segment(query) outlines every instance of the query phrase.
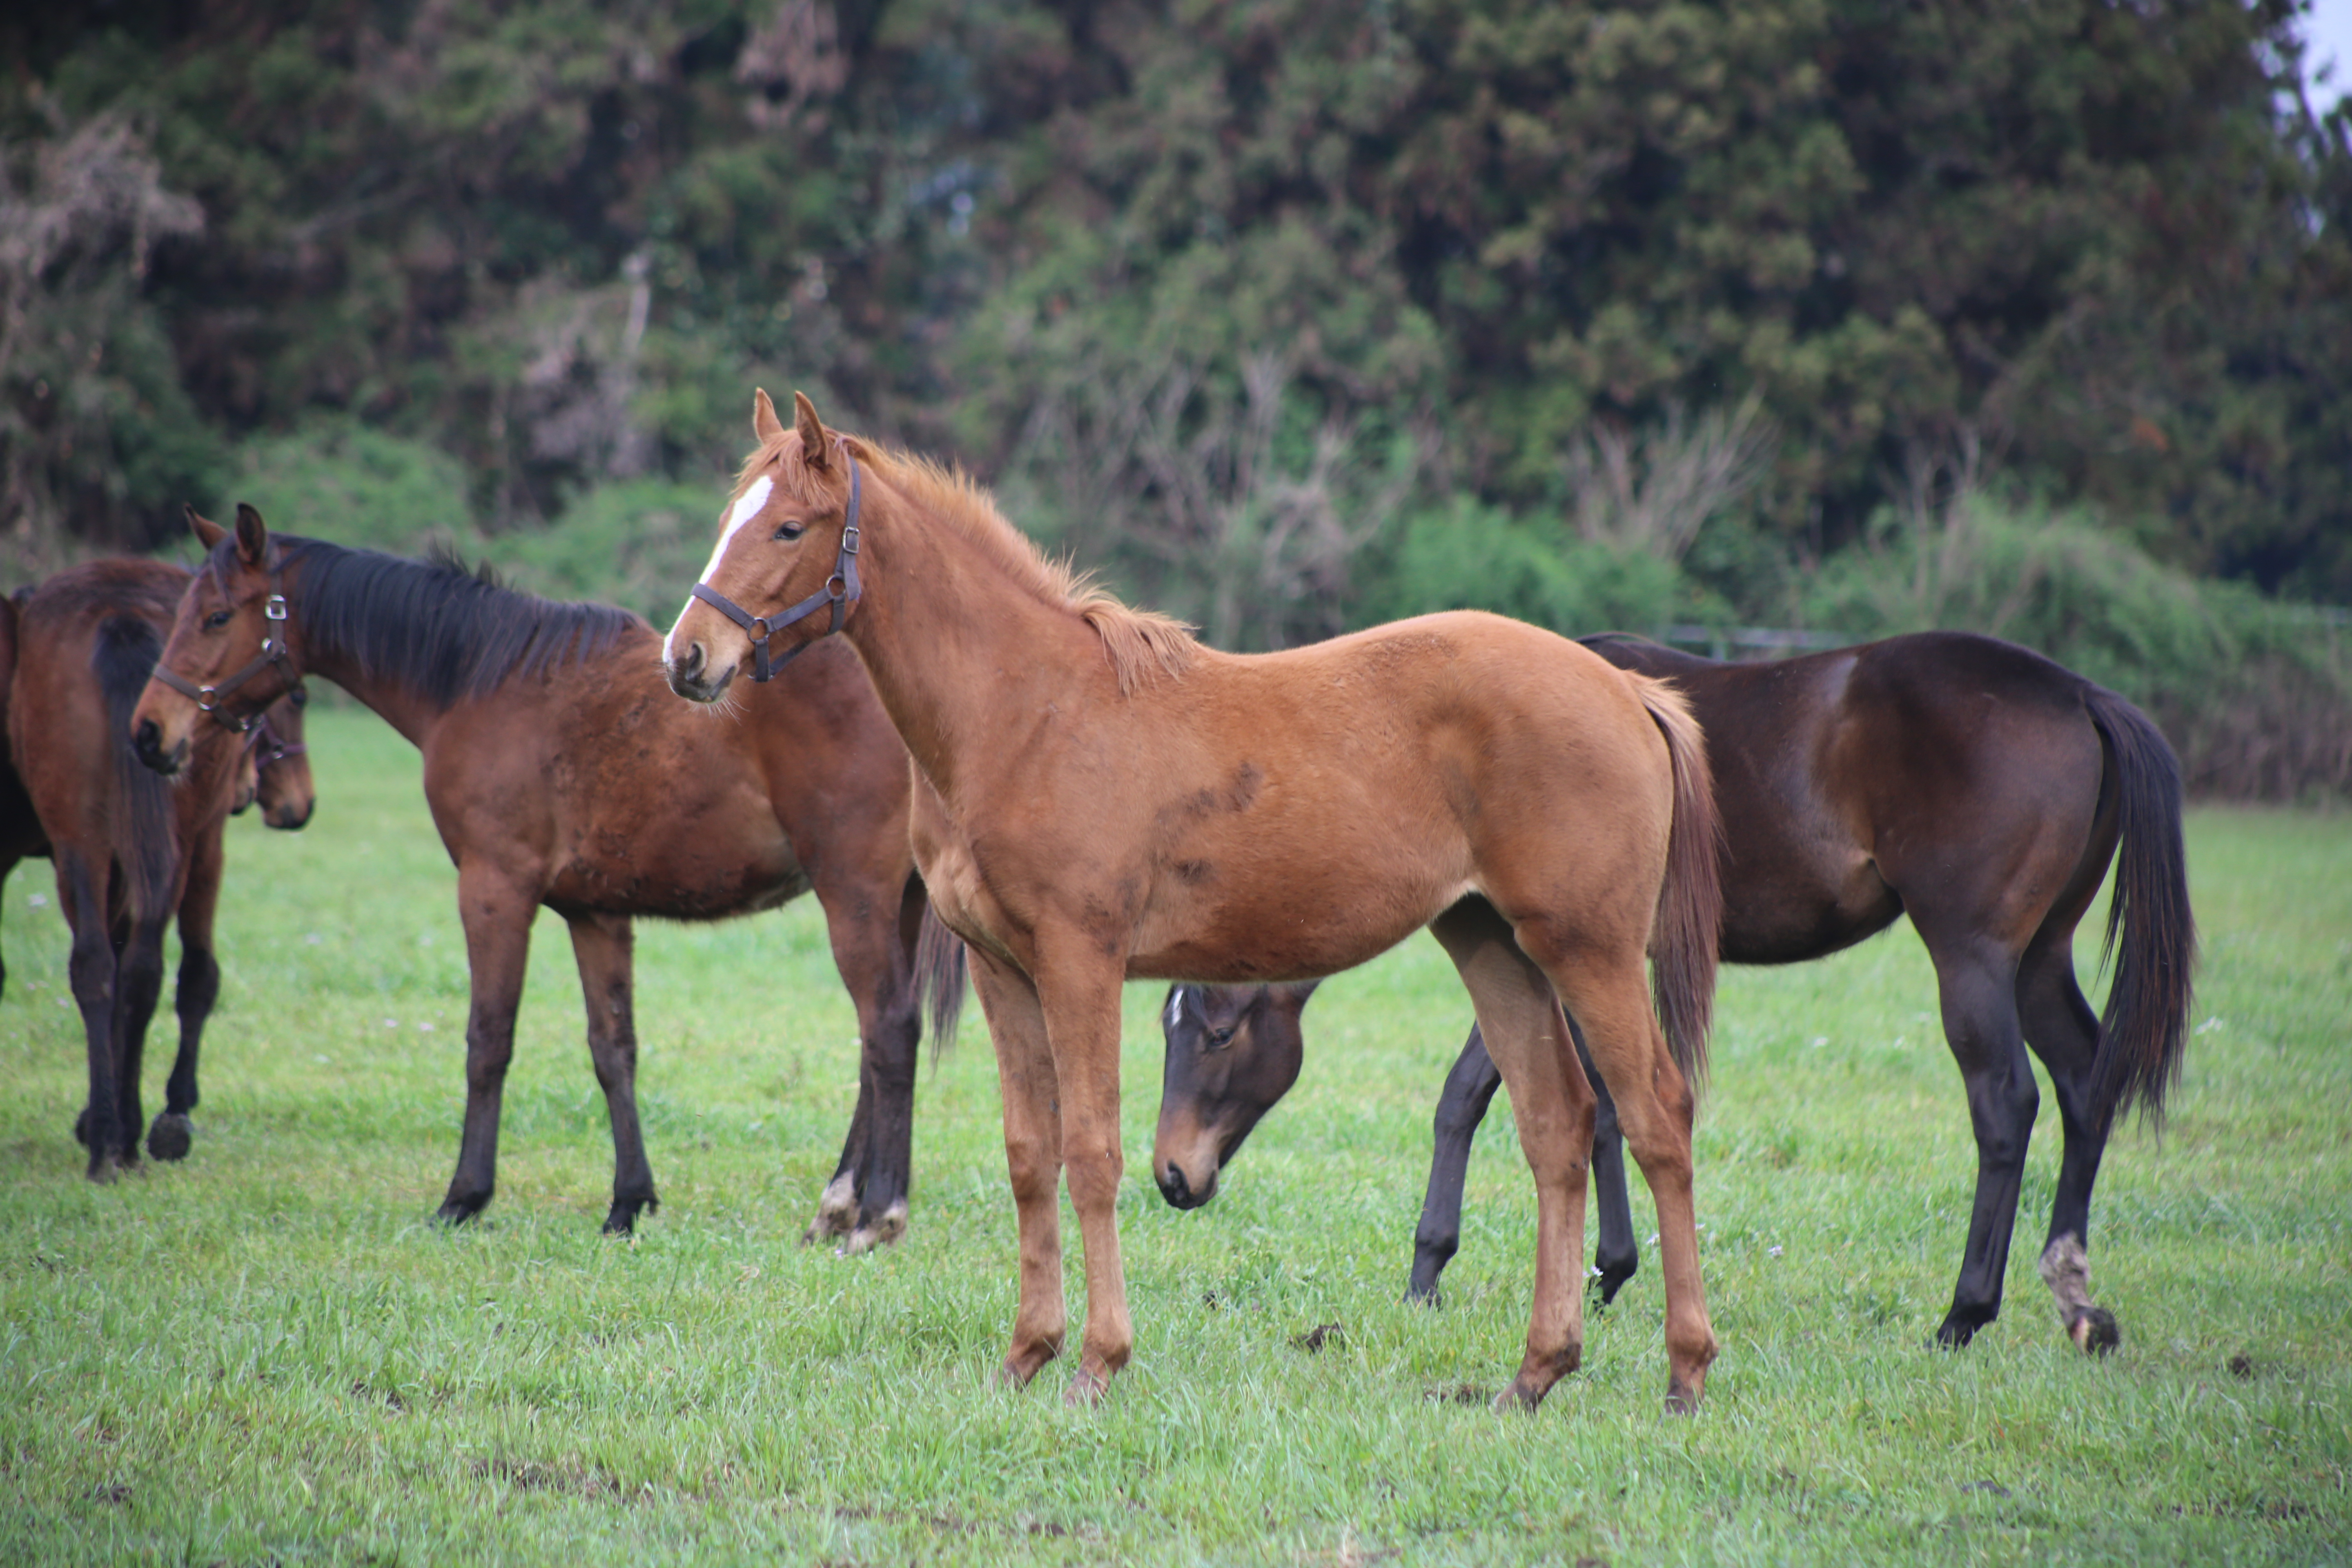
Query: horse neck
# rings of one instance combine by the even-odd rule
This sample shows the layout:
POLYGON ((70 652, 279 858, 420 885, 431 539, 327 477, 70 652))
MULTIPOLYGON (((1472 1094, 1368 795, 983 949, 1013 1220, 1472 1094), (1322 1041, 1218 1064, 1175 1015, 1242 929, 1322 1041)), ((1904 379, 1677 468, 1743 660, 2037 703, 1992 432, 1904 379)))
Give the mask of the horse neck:
POLYGON ((420 750, 442 716, 440 711, 396 679, 369 674, 348 648, 318 636, 300 616, 302 564, 297 560, 286 568, 286 590, 293 610, 293 639, 299 647, 299 664, 306 677, 314 675, 339 687, 368 707, 420 750))
POLYGON ((867 530, 862 601, 844 630, 863 658, 878 696, 919 767, 950 807, 990 760, 1016 762, 1024 749, 1018 742, 1051 707, 1072 708, 1084 700, 1088 683, 1113 681, 1098 635, 1075 610, 1045 600, 951 523, 930 518, 902 503, 867 530))

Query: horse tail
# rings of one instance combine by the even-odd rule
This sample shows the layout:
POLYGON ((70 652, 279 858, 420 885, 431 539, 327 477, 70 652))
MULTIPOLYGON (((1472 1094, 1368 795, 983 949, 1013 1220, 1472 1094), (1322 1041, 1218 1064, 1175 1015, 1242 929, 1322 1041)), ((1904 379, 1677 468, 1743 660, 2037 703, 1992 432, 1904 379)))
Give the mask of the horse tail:
POLYGON ((920 918, 915 962, 916 986, 927 1010, 934 1068, 953 1047, 966 995, 968 956, 964 942, 943 924, 927 900, 920 918))
POLYGON ((1696 1096, 1706 1079, 1722 915, 1719 857, 1721 832, 1703 732, 1682 693, 1668 681, 1628 673, 1638 695, 1665 741, 1673 772, 1674 808, 1666 860, 1651 945, 1654 1000, 1672 1055, 1696 1096))
POLYGON ((108 616, 99 627, 91 659, 104 701, 108 731, 104 741, 113 758, 116 784, 115 842, 111 849, 126 878, 129 910, 133 920, 161 917, 167 910, 178 864, 169 784, 135 757, 129 735, 131 713, 160 658, 162 639, 155 626, 138 616, 119 615, 108 616))
POLYGON ((2085 705, 2107 748, 2118 801, 2119 825, 2114 886, 2102 954, 2102 968, 2112 959, 2116 967, 2093 1064, 2094 1113, 2101 1124, 2136 1105, 2151 1123, 2161 1123, 2167 1092, 2178 1081, 2186 1043, 2197 942, 2188 889, 2182 828, 2182 785, 2176 754, 2152 721, 2137 706, 2115 693, 2086 682, 2085 705))

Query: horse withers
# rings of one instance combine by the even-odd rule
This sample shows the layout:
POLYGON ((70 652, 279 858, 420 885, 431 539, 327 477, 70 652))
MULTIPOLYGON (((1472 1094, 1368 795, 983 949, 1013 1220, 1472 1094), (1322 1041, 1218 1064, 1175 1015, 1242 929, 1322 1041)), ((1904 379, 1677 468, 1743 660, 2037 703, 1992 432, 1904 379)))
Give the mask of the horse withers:
POLYGON ((788 430, 761 395, 728 529, 665 647, 672 689, 706 704, 836 629, 855 647, 917 766, 914 847, 940 918, 967 941, 1001 1069, 1008 1164, 1020 1231, 1020 1300, 1003 1375, 1023 1384, 1061 1351, 1066 1325, 1056 1195, 1065 1165, 1083 1237, 1088 1305, 1072 1402, 1098 1399, 1133 1349, 1118 1231, 1119 993, 1124 979, 1298 980, 1357 965, 1427 925, 1453 956, 1512 1091, 1538 1197, 1537 1280, 1525 1354, 1503 1402, 1532 1408, 1582 1355, 1581 1295, 1575 1283, 1594 1100, 1571 1048, 1561 1001, 1579 1017, 1658 1202, 1672 1406, 1695 1407, 1717 1350, 1698 1273, 1689 1128, 1713 989, 1717 919, 1713 809, 1701 737, 1670 686, 1622 671, 1553 634, 1486 615, 1428 616, 1283 653, 1239 658, 1202 647, 1177 623, 1129 609, 1045 560, 975 486, 927 462, 824 429, 804 397, 788 430), (1655 942, 1664 1023, 1654 1013, 1644 954, 1655 942))
MULTIPOLYGON (((2023 647, 1972 634, 1928 633, 1769 664, 1720 664, 1620 635, 1584 639, 1612 663, 1675 680, 1708 733, 1724 829, 1722 959, 1777 964, 1821 957, 1875 933, 1907 911, 1937 972, 1947 1039, 1961 1071, 1980 1157, 1977 1189, 1960 1272, 1937 1340, 1958 1347, 1996 1318, 2037 1095, 2026 1050, 2042 1059, 2060 1107, 2064 1148, 2040 1268, 2070 1338, 2091 1352, 2119 1342, 2115 1317, 2088 1298, 2088 1214, 2093 1187, 2116 1116, 2134 1107, 2159 1115, 2185 1049, 2195 937, 2186 883, 2178 764, 2159 731, 2133 704, 2023 647), (2103 1020, 2090 1010, 2073 970, 2072 938, 2111 862, 2117 872, 2106 937, 2117 967, 2103 1020)), ((1179 1207, 1206 1200, 1221 1168, 1298 1073, 1300 997, 1243 991, 1174 993, 1166 1008, 1167 1064, 1154 1170, 1179 1207)), ((1431 1301, 1457 1244, 1469 1141, 1500 1082, 1475 1026, 1435 1111, 1435 1149, 1408 1295, 1431 1301)), ((1634 1271, 1637 1255, 1604 1091, 1592 1165, 1601 1209, 1596 1263, 1604 1300, 1634 1271)))
POLYGON ((298 703, 289 693, 268 711, 268 766, 252 743, 257 734, 208 725, 194 746, 185 781, 175 789, 137 763, 131 740, 130 712, 149 676, 189 573, 161 562, 107 561, 72 569, 45 582, 16 608, 16 663, 6 716, 10 753, 55 868, 60 911, 74 934, 68 973, 86 1033, 89 1078, 89 1101, 77 1124, 93 1181, 110 1180, 116 1167, 136 1164, 142 1112, 139 1083, 145 1032, 161 993, 163 925, 176 915, 183 950, 174 994, 181 1037, 163 1109, 148 1133, 148 1150, 158 1159, 180 1159, 189 1151, 202 1035, 219 992, 213 933, 224 860, 225 818, 257 793, 272 826, 300 827, 315 804, 298 703))
POLYGON ((427 805, 457 870, 472 994, 467 1028, 467 1103, 457 1164, 436 1218, 467 1222, 493 1198, 501 1106, 534 916, 544 906, 567 921, 585 1004, 590 1059, 608 1105, 615 1166, 604 1231, 626 1234, 658 1201, 636 1109, 633 960, 635 919, 715 920, 767 910, 814 889, 860 1028, 860 1093, 840 1163, 821 1200, 810 1239, 840 1236, 850 1252, 894 1240, 907 1225, 914 1083, 923 998, 929 994, 935 1037, 950 1038, 963 988, 961 950, 929 916, 908 835, 909 776, 906 755, 850 650, 832 647, 781 683, 715 716, 683 708, 662 685, 656 635, 638 617, 606 605, 552 603, 509 589, 449 560, 415 561, 273 532, 251 507, 240 507, 233 532, 199 519, 208 557, 179 604, 169 643, 134 715, 142 755, 167 772, 178 766, 206 710, 247 714, 307 672, 341 685, 419 748, 427 805))

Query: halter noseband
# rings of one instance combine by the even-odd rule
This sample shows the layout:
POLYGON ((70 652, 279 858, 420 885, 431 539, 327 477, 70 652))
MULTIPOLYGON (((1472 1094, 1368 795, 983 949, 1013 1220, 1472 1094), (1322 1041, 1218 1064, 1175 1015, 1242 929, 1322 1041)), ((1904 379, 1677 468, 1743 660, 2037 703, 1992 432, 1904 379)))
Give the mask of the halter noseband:
MULTIPOLYGON (((269 626, 257 656, 232 676, 215 685, 199 686, 158 662, 152 678, 195 701, 198 708, 229 731, 248 735, 261 720, 263 709, 241 718, 234 717, 220 704, 223 699, 266 668, 289 662, 291 657, 286 637, 289 611, 285 595, 274 584, 263 610, 269 626)), ((289 754, 281 746, 279 755, 289 754)))
POLYGON ((849 491, 844 530, 835 569, 821 590, 780 614, 757 617, 705 583, 698 582, 692 588, 692 596, 717 608, 750 635, 756 656, 753 680, 761 684, 821 639, 814 637, 772 660, 768 640, 776 632, 831 605, 830 623, 824 637, 840 632, 845 623, 848 607, 858 600, 861 592, 856 565, 859 541, 860 477, 857 465, 844 448, 849 469, 849 491))

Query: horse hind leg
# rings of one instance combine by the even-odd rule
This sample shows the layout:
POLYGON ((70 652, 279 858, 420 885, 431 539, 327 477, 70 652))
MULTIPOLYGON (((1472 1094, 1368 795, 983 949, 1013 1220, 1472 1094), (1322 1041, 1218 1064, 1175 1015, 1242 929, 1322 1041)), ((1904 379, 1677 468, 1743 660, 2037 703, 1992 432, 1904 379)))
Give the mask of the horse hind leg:
POLYGON ((113 1181, 117 1163, 114 1152, 121 1142, 115 1123, 119 1112, 118 1069, 114 1020, 117 958, 107 910, 107 887, 103 864, 93 865, 89 858, 61 844, 56 847, 56 872, 62 910, 72 934, 68 974, 85 1031, 89 1082, 88 1100, 75 1125, 75 1136, 88 1150, 87 1178, 99 1184, 113 1181))
POLYGON ((919 885, 908 882, 899 896, 887 900, 867 889, 817 889, 837 967, 856 1008, 859 1024, 859 1098, 840 1164, 825 1190, 805 1239, 814 1242, 838 1236, 841 1254, 853 1257, 894 1243, 905 1235, 909 1211, 913 1104, 920 1037, 915 953, 924 903, 919 885), (887 922, 869 912, 877 908, 894 910, 898 918, 887 922))
POLYGON ((1549 979, 1516 946, 1510 926, 1484 900, 1469 900, 1447 911, 1432 927, 1470 993, 1487 1052, 1510 1089, 1520 1143, 1535 1183, 1538 1203, 1535 1286, 1525 1353, 1515 1381, 1496 1400, 1497 1408, 1534 1409, 1556 1384, 1580 1365, 1583 1334, 1581 1293, 1576 1279, 1581 1255, 1587 1167, 1595 1105, 1574 1051, 1565 1019, 1549 979))
POLYGON ((1592 1285, 1603 1308, 1610 1303, 1639 1269, 1639 1253, 1633 1228, 1623 1159, 1623 1137, 1613 1098, 1593 1062, 1580 1027, 1572 1016, 1569 1021, 1581 1067, 1597 1100, 1591 1171, 1599 1235, 1595 1245, 1592 1285))
POLYGON ((2079 1348, 2091 1354, 2105 1354, 2121 1342, 2115 1315, 2088 1297, 2088 1207, 2110 1129, 2094 1117, 2092 1068, 2098 1039, 2099 1022, 2079 987, 2072 963, 2070 929, 2053 935, 2046 928, 2021 962, 2016 994, 2025 1039, 2047 1067, 2061 1113, 2063 1144, 2049 1231, 2038 1270, 2053 1292, 2062 1325, 2079 1348))
MULTIPOLYGON (((1703 1396, 1705 1378, 1719 1349, 1708 1318, 1697 1251, 1691 1142, 1694 1099, 1656 1022, 1640 949, 1603 950, 1548 940, 1549 930, 1521 925, 1518 940, 1539 956, 1580 1029, 1598 1076, 1612 1097, 1620 1127, 1654 1196, 1657 1213, 1660 1266, 1666 1303, 1665 1342, 1670 1363, 1666 1407, 1676 1414, 1694 1411, 1703 1396)), ((1631 1252, 1630 1212, 1624 1240, 1631 1252)))
POLYGON ((141 1089, 144 1038, 161 995, 163 963, 163 914, 139 915, 131 923, 129 938, 118 956, 114 991, 114 1016, 117 1108, 115 1125, 118 1161, 128 1167, 139 1161, 139 1133, 143 1121, 141 1089))
POLYGON ((613 1200, 602 1230, 608 1235, 631 1235, 640 1211, 658 1211, 659 1203, 645 1147, 635 1094, 637 1046, 633 1010, 633 927, 625 916, 587 915, 568 921, 585 1005, 589 1048, 595 1075, 606 1099, 614 1150, 613 1200))
POLYGON ((2039 1100, 2018 1017, 2015 958, 1990 941, 1940 943, 1933 933, 1923 931, 1938 973, 1942 1016, 1947 1039, 1963 1077, 1979 1164, 1969 1232, 1950 1307, 1935 1337, 1947 1349, 1963 1346, 1998 1317, 2023 1169, 2039 1100))

